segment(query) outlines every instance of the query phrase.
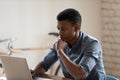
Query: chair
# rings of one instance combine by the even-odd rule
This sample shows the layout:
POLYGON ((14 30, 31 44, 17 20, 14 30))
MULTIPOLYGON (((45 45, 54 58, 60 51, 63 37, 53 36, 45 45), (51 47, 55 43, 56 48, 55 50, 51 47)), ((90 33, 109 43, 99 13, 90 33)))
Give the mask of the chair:
POLYGON ((53 74, 57 76, 60 69, 60 65, 58 65, 56 71, 55 69, 55 74, 53 74))
POLYGON ((119 79, 113 76, 109 75, 107 75, 106 78, 106 80, 119 80, 119 79))

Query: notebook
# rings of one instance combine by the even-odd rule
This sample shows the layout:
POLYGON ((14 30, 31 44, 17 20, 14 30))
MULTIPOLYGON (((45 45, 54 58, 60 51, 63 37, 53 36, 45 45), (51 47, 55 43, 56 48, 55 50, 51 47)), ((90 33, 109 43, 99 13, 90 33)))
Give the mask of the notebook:
POLYGON ((53 79, 43 78, 39 78, 41 77, 33 79, 32 78, 31 73, 28 67, 27 62, 25 58, 14 57, 6 56, 0 56, 1 61, 6 75, 7 79, 5 80, 51 80, 53 79))

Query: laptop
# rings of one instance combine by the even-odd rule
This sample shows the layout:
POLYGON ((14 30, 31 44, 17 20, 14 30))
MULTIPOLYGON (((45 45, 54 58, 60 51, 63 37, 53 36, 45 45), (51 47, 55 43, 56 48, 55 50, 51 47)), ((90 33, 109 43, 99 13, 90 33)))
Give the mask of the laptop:
POLYGON ((27 64, 27 62, 25 58, 14 57, 8 56, 0 56, 1 61, 5 72, 6 76, 7 79, 3 79, 5 80, 51 80, 53 79, 44 78, 40 78, 40 77, 33 79, 32 78, 32 76, 27 64))

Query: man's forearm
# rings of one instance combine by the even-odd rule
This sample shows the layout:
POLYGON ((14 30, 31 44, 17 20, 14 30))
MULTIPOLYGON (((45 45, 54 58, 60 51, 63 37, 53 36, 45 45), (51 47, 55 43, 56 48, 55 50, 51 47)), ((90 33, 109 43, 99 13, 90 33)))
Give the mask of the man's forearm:
POLYGON ((34 71, 33 75, 36 76, 42 74, 46 73, 45 72, 45 68, 44 70, 43 65, 39 64, 38 64, 34 70, 34 71))
POLYGON ((85 74, 81 67, 72 62, 69 58, 69 56, 68 58, 62 49, 59 50, 57 50, 58 53, 65 66, 67 70, 75 79, 76 80, 83 80, 85 76, 85 74))

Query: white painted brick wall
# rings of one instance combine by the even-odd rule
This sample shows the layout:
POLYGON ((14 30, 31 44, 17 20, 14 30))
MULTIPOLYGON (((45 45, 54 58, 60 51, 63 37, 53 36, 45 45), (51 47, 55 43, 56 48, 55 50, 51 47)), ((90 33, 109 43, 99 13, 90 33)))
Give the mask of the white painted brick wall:
POLYGON ((101 0, 101 4, 102 18, 103 25, 102 30, 103 28, 102 32, 103 30, 102 35, 102 45, 103 49, 104 61, 106 72, 107 74, 118 77, 120 80, 120 0, 101 0))

